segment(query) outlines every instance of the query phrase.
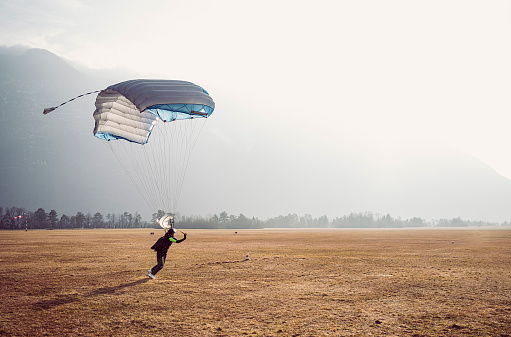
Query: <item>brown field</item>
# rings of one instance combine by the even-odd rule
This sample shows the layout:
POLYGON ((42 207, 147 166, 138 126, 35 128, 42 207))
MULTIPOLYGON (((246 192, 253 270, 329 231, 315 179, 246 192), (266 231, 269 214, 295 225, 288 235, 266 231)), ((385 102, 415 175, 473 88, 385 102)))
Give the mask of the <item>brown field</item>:
POLYGON ((154 281, 147 277, 147 270, 155 264, 155 254, 149 248, 163 231, 156 229, 156 236, 149 235, 150 229, 126 230, 0 231, 1 286, 0 336, 383 336, 511 336, 511 230, 462 229, 454 230, 237 230, 190 230, 187 241, 170 247, 167 264, 154 281), (243 261, 247 252, 250 261, 243 261))

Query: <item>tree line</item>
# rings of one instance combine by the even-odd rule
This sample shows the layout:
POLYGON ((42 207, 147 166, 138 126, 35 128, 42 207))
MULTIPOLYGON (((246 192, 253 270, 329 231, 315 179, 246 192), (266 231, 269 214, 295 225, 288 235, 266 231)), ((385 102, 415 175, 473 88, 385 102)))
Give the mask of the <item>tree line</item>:
POLYGON ((85 228, 134 228, 149 227, 149 223, 142 221, 141 215, 137 213, 133 214, 126 212, 119 214, 109 213, 105 216, 98 212, 94 214, 79 212, 75 215, 69 216, 65 214, 60 215, 53 209, 47 213, 42 207, 34 212, 28 211, 23 208, 12 207, 4 209, 0 205, 0 229, 62 229, 85 228))
MULTIPOLYGON (((245 228, 249 229, 270 228, 399 228, 422 227, 457 227, 480 226, 511 226, 509 222, 498 223, 492 222, 464 220, 460 218, 431 220, 429 221, 416 217, 409 219, 394 218, 389 214, 383 215, 371 212, 353 213, 346 216, 330 219, 326 216, 314 217, 309 214, 301 216, 294 214, 282 215, 264 220, 254 217, 250 218, 242 214, 233 215, 224 211, 210 216, 186 216, 178 213, 174 214, 176 227, 186 229, 196 228, 201 229, 238 229, 245 228)), ((41 208, 34 212, 30 212, 23 208, 11 207, 4 208, 0 205, 0 229, 67 229, 80 228, 84 229, 103 228, 160 228, 156 221, 166 213, 161 210, 153 214, 149 221, 143 220, 140 214, 125 212, 121 214, 109 213, 104 216, 99 211, 94 214, 79 212, 75 215, 69 216, 65 214, 60 215, 53 209, 48 212, 41 208)))

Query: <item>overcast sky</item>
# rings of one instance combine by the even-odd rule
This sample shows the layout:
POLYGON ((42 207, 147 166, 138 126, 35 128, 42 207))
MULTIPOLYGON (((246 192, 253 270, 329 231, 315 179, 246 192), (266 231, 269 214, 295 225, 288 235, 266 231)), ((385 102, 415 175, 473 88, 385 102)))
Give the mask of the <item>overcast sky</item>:
MULTIPOLYGON (((312 144, 318 140, 333 147, 349 145, 353 151, 360 151, 386 165, 420 147, 449 149, 474 156, 511 180, 510 98, 511 86, 511 2, 486 0, 432 1, 356 1, 200 0, 94 1, 64 0, 42 1, 0 0, 0 45, 23 45, 47 49, 63 58, 91 67, 128 69, 148 77, 188 80, 207 88, 217 104, 215 114, 246 116, 246 123, 260 123, 291 137, 306 137, 312 144)), ((244 152, 258 140, 241 134, 244 152)), ((227 143, 232 135, 224 135, 227 143)))

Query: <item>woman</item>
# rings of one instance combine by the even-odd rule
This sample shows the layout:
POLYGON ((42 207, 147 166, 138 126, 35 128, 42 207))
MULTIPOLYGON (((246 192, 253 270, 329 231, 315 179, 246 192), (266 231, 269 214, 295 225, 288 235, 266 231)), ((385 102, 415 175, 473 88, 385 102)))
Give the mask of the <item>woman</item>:
POLYGON ((164 266, 168 249, 169 249, 172 243, 180 243, 186 239, 187 234, 183 233, 184 236, 183 239, 178 240, 174 238, 175 230, 174 228, 170 228, 166 233, 165 236, 161 237, 151 248, 157 251, 157 264, 153 268, 148 270, 148 276, 154 280, 156 273, 161 270, 164 266))

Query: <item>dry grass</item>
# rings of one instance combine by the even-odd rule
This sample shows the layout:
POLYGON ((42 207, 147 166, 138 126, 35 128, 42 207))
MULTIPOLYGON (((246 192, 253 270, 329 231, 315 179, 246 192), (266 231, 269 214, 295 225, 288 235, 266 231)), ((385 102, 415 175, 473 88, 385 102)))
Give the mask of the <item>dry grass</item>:
POLYGON ((187 241, 171 247, 166 267, 151 281, 145 271, 155 264, 155 255, 149 248, 158 236, 149 236, 150 230, 0 231, 1 286, 0 335, 4 336, 170 336, 474 336, 511 336, 511 230, 237 230, 190 230, 187 241), (250 253, 250 261, 243 261, 246 253, 250 253))

